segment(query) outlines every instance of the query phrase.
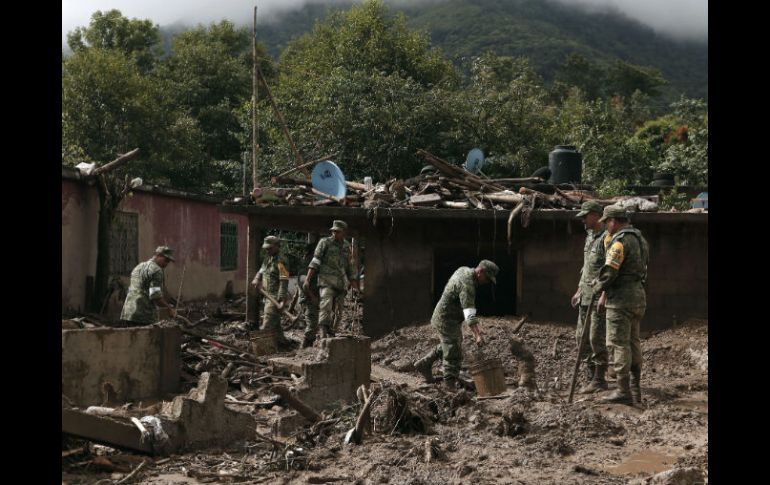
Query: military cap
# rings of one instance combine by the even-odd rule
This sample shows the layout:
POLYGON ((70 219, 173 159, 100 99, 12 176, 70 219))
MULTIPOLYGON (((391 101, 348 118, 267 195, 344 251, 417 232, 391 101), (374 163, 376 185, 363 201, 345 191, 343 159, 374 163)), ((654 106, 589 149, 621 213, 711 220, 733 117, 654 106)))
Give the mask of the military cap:
POLYGON ((278 237, 274 236, 266 236, 263 242, 262 249, 266 249, 272 246, 276 246, 280 245, 280 240, 278 237))
POLYGON ((496 264, 489 260, 483 260, 479 263, 479 267, 481 267, 492 282, 496 284, 496 276, 499 272, 499 268, 496 264))
POLYGON ((155 254, 158 255, 162 256, 173 262, 175 259, 172 254, 173 250, 167 246, 158 246, 155 251, 155 254))
POLYGON ((593 200, 585 201, 581 206, 581 210, 576 216, 576 218, 581 218, 587 215, 591 212, 594 212, 600 214, 604 213, 601 204, 593 200))
POLYGON ((347 229, 348 227, 347 223, 341 220, 333 220, 333 225, 331 229, 333 231, 343 231, 347 229))
POLYGON ((599 222, 603 222, 609 218, 628 218, 628 214, 626 210, 622 207, 611 205, 604 208, 602 217, 599 220, 599 222))

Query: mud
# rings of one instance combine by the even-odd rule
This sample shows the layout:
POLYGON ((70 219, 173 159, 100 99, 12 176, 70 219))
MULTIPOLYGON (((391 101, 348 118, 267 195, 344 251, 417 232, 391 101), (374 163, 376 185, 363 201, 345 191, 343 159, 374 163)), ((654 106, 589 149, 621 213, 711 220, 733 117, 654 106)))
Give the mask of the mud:
MULTIPOLYGON (((612 391, 616 383, 610 379, 610 390, 600 394, 576 395, 574 404, 566 404, 576 349, 573 326, 548 322, 529 322, 514 336, 517 318, 481 318, 481 326, 487 345, 477 351, 469 334, 464 341, 464 377, 471 381, 467 368, 480 358, 498 357, 502 359, 508 388, 501 399, 477 400, 473 391, 445 391, 439 382, 428 386, 411 368, 411 363, 426 353, 439 341, 430 324, 397 330, 372 343, 372 386, 383 387, 372 407, 373 434, 365 434, 362 445, 343 445, 344 433, 354 425, 360 402, 335 412, 322 432, 307 428, 279 446, 261 442, 233 444, 230 448, 175 456, 157 465, 150 458, 140 483, 254 483, 303 484, 307 483, 478 484, 621 484, 676 468, 694 468, 703 472, 707 484, 708 452, 708 321, 689 321, 678 327, 648 335, 642 341, 644 360, 642 375, 643 408, 599 403, 598 398, 612 391), (537 390, 517 387, 521 363, 511 355, 510 342, 515 336, 535 356, 537 390)), ((111 475, 71 466, 88 458, 80 456, 63 459, 62 483, 91 483, 111 475)), ((299 341, 301 332, 293 328, 288 334, 299 341)), ((432 370, 437 377, 441 374, 439 363, 432 370)), ((127 455, 114 450, 108 456, 127 455)))

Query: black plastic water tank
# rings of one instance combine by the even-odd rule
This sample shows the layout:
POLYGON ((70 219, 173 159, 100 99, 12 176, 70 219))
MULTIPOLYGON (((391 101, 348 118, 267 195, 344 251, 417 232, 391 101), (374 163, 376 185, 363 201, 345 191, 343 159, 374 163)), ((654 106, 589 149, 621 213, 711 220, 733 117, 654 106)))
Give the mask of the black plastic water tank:
POLYGON ((653 175, 653 182, 649 185, 656 186, 671 186, 675 185, 674 175, 670 173, 664 172, 655 172, 653 175))
POLYGON ((575 146, 569 145, 557 145, 549 154, 549 167, 551 171, 551 177, 549 182, 554 184, 569 183, 581 183, 582 169, 582 155, 577 151, 575 146))

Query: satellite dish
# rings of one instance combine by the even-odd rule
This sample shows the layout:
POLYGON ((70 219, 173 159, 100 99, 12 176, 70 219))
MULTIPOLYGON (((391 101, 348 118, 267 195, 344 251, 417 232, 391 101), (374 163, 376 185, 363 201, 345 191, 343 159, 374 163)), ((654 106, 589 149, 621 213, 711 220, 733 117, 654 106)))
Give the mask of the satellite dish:
POLYGON ((485 158, 483 152, 479 148, 475 148, 470 150, 468 154, 465 162, 464 167, 468 172, 475 173, 479 173, 484 163, 485 158))
POLYGON ((330 161, 322 161, 313 168, 311 175, 311 181, 314 188, 319 191, 332 196, 340 198, 345 198, 347 189, 345 178, 340 168, 334 163, 330 161))
POLYGON ((702 208, 706 210, 708 209, 708 192, 701 192, 696 198, 692 200, 692 208, 702 208))

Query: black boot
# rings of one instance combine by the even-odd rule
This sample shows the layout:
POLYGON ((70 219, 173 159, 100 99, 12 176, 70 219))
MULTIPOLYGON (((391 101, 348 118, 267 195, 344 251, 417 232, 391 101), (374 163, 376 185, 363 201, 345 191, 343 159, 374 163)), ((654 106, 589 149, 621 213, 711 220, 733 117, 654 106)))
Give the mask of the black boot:
POLYGON ((415 361, 413 365, 415 370, 419 372, 423 377, 426 383, 432 383, 435 381, 432 375, 432 367, 433 363, 437 360, 437 357, 432 353, 428 355, 417 361, 415 361))
POLYGON ((618 375, 617 378, 617 382, 618 388, 610 395, 602 399, 602 402, 609 403, 632 404, 632 399, 630 391, 630 386, 629 384, 630 378, 628 374, 622 376, 618 375))
POLYGON ((634 405, 642 405, 641 389, 640 385, 641 369, 641 365, 631 365, 630 386, 630 390, 632 401, 634 405))
POLYGON ((607 365, 597 365, 595 371, 594 375, 590 382, 586 385, 581 388, 578 392, 580 394, 588 394, 603 390, 608 390, 608 385, 606 381, 605 376, 607 368, 607 365))
POLYGON ((453 392, 457 391, 464 387, 457 377, 451 376, 445 376, 443 380, 443 385, 444 389, 453 392))

